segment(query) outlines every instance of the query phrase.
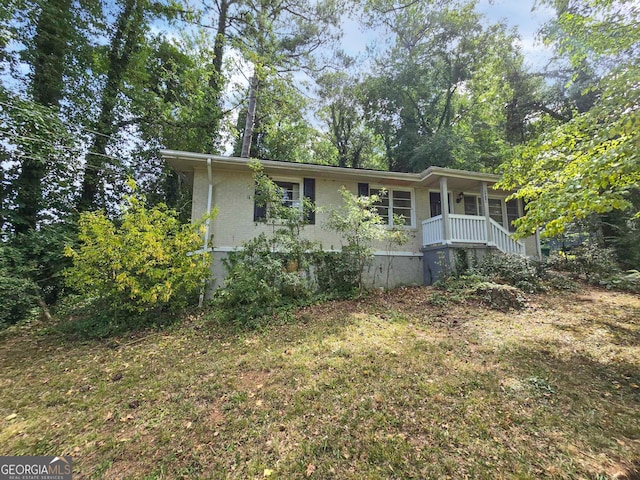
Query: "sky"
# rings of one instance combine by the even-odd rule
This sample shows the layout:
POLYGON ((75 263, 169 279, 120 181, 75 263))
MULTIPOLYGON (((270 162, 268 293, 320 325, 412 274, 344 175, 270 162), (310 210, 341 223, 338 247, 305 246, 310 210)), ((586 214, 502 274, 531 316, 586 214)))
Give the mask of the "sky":
POLYGON ((545 64, 551 56, 551 52, 537 37, 537 33, 541 26, 553 17, 553 10, 546 6, 534 6, 534 0, 480 0, 476 9, 483 14, 493 23, 501 21, 512 27, 516 27, 521 37, 521 47, 527 63, 532 67, 539 67, 545 64))
MULTIPOLYGON (((553 17, 553 10, 545 6, 538 6, 534 9, 535 0, 479 0, 476 10, 486 16, 489 23, 503 22, 511 27, 515 27, 521 36, 521 45, 526 64, 534 69, 542 67, 549 59, 552 52, 537 39, 537 32, 544 23, 553 17)), ((366 33, 356 20, 350 19, 343 20, 344 35, 342 41, 344 50, 351 55, 364 55, 368 46, 374 46, 381 41, 370 33, 366 33)))

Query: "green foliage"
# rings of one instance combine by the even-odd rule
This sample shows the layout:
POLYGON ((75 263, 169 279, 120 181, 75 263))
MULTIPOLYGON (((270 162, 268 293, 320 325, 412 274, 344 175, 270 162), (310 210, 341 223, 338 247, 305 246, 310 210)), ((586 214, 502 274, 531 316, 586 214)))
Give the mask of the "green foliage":
POLYGON ((621 273, 614 249, 603 247, 593 242, 588 242, 580 246, 574 248, 569 252, 558 252, 553 254, 548 257, 546 262, 548 267, 555 270, 569 272, 576 278, 580 278, 592 284, 599 284, 605 281, 610 277, 621 273))
POLYGON ((25 266, 25 262, 19 250, 4 244, 0 244, 0 328, 14 324, 26 318, 35 305, 37 297, 37 287, 30 278, 30 273, 25 266))
POLYGON ((350 252, 348 245, 340 252, 317 252, 313 260, 317 285, 319 291, 330 296, 343 297, 347 297, 357 292, 359 278, 357 256, 350 252))
POLYGON ((351 193, 343 186, 340 190, 344 206, 330 210, 327 224, 328 228, 340 234, 344 240, 343 251, 349 255, 353 256, 353 262, 356 266, 358 278, 358 288, 362 293, 365 287, 364 280, 364 274, 373 257, 374 250, 373 241, 382 241, 396 235, 396 231, 383 228, 384 223, 376 205, 380 200, 379 195, 358 196, 351 193))
POLYGON ((304 239, 300 235, 305 223, 305 212, 315 207, 305 198, 302 211, 297 206, 290 206, 282 202, 283 194, 282 188, 273 182, 264 172, 260 162, 250 164, 253 170, 256 196, 255 200, 258 205, 267 208, 267 220, 274 228, 270 236, 262 234, 243 244, 240 250, 230 253, 224 261, 228 273, 223 287, 216 292, 215 303, 220 308, 224 320, 246 326, 255 326, 284 306, 304 301, 309 298, 315 289, 311 264, 317 248, 314 243, 304 239))
POLYGON ((197 225, 181 225, 175 212, 160 204, 150 209, 146 207, 144 197, 135 193, 125 198, 122 215, 117 224, 100 211, 82 213, 79 222, 79 246, 75 249, 68 247, 65 253, 73 259, 73 266, 66 271, 68 285, 86 297, 98 300, 110 310, 138 314, 153 310, 158 311, 164 307, 186 305, 208 276, 208 256, 191 254, 202 247, 201 228, 197 225))
POLYGON ((376 135, 364 122, 363 97, 363 84, 353 77, 342 71, 323 74, 318 80, 319 88, 319 95, 325 105, 317 112, 318 118, 324 122, 328 129, 327 137, 336 150, 336 164, 341 167, 384 169, 383 147, 380 136, 376 135))
POLYGON ((506 284, 518 288, 523 291, 531 293, 544 290, 542 279, 544 272, 543 267, 540 263, 520 255, 500 254, 487 254, 473 265, 470 269, 471 272, 491 282, 506 284))
POLYGON ((28 267, 29 277, 37 284, 42 300, 49 305, 53 305, 65 292, 64 270, 72 264, 71 259, 64 254, 65 247, 74 245, 77 241, 77 225, 71 221, 43 224, 37 231, 30 230, 23 234, 17 235, 11 244, 21 251, 24 265, 28 267))
MULTIPOLYGON (((487 26, 482 16, 475 11, 475 2, 467 1, 445 4, 437 2, 413 2, 403 5, 387 0, 369 0, 364 4, 369 23, 386 30, 389 40, 384 44, 391 46, 379 54, 372 73, 364 82, 366 123, 383 141, 389 170, 419 171, 432 165, 447 167, 492 170, 509 156, 506 104, 532 105, 531 98, 514 97, 517 85, 512 87, 518 75, 524 75, 522 57, 515 46, 514 35, 502 25, 487 26)), ((530 113, 531 107, 519 117, 530 113)))
POLYGON ((162 329, 180 320, 182 316, 169 311, 165 312, 151 311, 132 314, 126 311, 115 311, 92 299, 80 294, 69 294, 59 300, 54 311, 57 321, 46 327, 45 332, 63 336, 73 340, 82 340, 103 339, 116 336, 122 336, 143 330, 156 329, 162 329))
POLYGON ((293 258, 290 251, 274 251, 278 241, 263 234, 245 243, 240 250, 230 253, 224 261, 228 273, 223 287, 216 292, 215 303, 220 308, 224 320, 238 325, 254 327, 275 314, 282 307, 304 301, 310 297, 312 291, 311 278, 308 274, 308 270, 298 270, 301 266, 296 259, 302 259, 306 264, 306 258, 297 255, 293 258))
POLYGON ((636 293, 640 293, 640 272, 637 270, 629 270, 625 272, 614 273, 606 278, 600 281, 599 285, 603 286, 607 289, 625 291, 636 293))
MULTIPOLYGON (((573 221, 587 218, 592 213, 602 214, 616 210, 629 210, 633 216, 639 213, 630 198, 640 181, 640 152, 637 147, 640 140, 640 65, 638 61, 640 10, 624 2, 593 0, 550 1, 557 8, 557 17, 546 29, 546 40, 555 45, 559 53, 567 57, 576 72, 597 71, 601 76, 581 91, 584 97, 590 97, 588 109, 576 111, 569 120, 557 126, 546 129, 540 137, 526 146, 517 157, 505 164, 505 175, 500 187, 507 189, 520 186, 516 196, 527 201, 526 215, 517 221, 518 234, 524 236, 540 228, 545 236, 555 236, 573 221)), ((574 80, 579 80, 577 72, 574 80)))
POLYGON ((496 310, 506 312, 512 309, 518 310, 524 308, 526 302, 521 290, 514 286, 491 282, 482 282, 474 286, 473 290, 473 294, 489 307, 496 310))

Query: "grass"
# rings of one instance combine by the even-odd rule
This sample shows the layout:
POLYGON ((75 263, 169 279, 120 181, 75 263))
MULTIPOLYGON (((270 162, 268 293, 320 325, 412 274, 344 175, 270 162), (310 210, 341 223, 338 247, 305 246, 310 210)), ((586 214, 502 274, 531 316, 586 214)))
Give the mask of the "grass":
POLYGON ((249 332, 231 332, 201 314, 161 331, 100 341, 77 341, 65 336, 39 333, 37 325, 8 332, 0 342, 0 455, 71 454, 74 459, 74 479, 267 478, 369 479, 408 478, 564 478, 587 479, 610 478, 640 466, 640 300, 637 296, 590 290, 580 295, 567 293, 531 296, 527 310, 503 314, 471 304, 432 304, 433 289, 424 286, 374 294, 359 301, 338 301, 301 309, 296 322, 249 332))

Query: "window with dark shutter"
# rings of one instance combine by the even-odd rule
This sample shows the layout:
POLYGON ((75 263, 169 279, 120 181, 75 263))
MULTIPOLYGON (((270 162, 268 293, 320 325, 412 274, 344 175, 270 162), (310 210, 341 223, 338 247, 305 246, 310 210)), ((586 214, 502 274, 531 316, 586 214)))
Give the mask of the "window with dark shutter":
POLYGON ((312 204, 314 208, 306 208, 304 214, 306 223, 313 225, 315 224, 315 178, 303 178, 303 194, 306 199, 312 204))
POLYGON ((369 184, 367 183, 358 183, 358 196, 369 196, 369 184))
POLYGON ((260 205, 260 191, 259 193, 256 187, 254 190, 254 222, 265 222, 267 215, 267 207, 266 203, 260 205))

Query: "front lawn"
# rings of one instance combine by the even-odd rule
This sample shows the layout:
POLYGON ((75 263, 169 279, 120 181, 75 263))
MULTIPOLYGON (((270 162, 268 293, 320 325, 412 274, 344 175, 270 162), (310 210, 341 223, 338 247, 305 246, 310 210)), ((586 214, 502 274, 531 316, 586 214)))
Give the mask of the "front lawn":
POLYGON ((74 460, 74 478, 213 478, 421 479, 426 478, 566 478, 605 479, 640 467, 640 297, 597 290, 532 296, 525 311, 501 313, 473 304, 433 303, 433 288, 423 287, 376 293, 359 301, 332 302, 298 311, 296 322, 257 331, 233 333, 202 315, 163 331, 101 341, 84 342, 44 333, 36 326, 5 333, 0 343, 0 455, 71 454, 74 460))

